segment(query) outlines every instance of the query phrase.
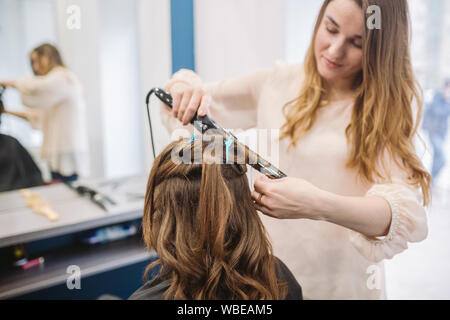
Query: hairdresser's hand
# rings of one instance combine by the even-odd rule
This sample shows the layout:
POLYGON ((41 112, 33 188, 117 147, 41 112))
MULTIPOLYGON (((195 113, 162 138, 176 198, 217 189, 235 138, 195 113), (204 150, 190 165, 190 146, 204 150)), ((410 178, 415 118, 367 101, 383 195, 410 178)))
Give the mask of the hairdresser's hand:
POLYGON ((13 116, 18 117, 29 122, 34 122, 38 121, 38 114, 30 111, 31 112, 23 112, 11 111, 4 109, 3 113, 8 114, 13 116))
POLYGON ((296 178, 288 177, 280 179, 270 179, 264 175, 255 180, 254 186, 255 190, 251 193, 255 203, 255 208, 264 214, 279 219, 299 219, 304 218, 316 220, 320 219, 318 212, 321 201, 321 197, 325 196, 325 192, 305 180, 296 178))
POLYGON ((10 81, 0 81, 0 86, 3 86, 5 88, 10 87, 15 88, 15 86, 14 82, 10 81))
POLYGON ((177 81, 167 88, 166 89, 171 95, 173 99, 173 109, 172 111, 175 118, 177 118, 185 125, 189 124, 197 111, 199 116, 204 116, 208 114, 209 110, 210 96, 200 87, 195 87, 184 81, 177 81))

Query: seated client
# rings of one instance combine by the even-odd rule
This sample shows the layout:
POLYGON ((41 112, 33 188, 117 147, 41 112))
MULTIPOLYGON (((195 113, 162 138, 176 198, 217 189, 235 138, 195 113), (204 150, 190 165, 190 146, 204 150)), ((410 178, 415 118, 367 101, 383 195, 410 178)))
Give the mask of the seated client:
MULTIPOLYGON (((0 192, 1 192, 42 185, 43 181, 40 170, 27 150, 14 138, 8 135, 0 134, 0 192)), ((3 87, 0 86, 0 125, 1 123, 1 117, 5 110, 2 99, 3 87)))
POLYGON ((159 258, 148 266, 144 274, 145 284, 128 299, 173 299, 182 300, 249 299, 253 300, 280 299, 302 299, 301 287, 283 262, 272 255, 272 249, 263 225, 253 204, 245 167, 249 160, 244 150, 234 143, 227 146, 232 147, 226 152, 226 145, 221 137, 215 136, 209 141, 183 139, 172 143, 155 159, 149 178, 147 186, 142 226, 144 240, 149 250, 154 249, 159 258), (149 281, 149 272, 156 275, 149 281))

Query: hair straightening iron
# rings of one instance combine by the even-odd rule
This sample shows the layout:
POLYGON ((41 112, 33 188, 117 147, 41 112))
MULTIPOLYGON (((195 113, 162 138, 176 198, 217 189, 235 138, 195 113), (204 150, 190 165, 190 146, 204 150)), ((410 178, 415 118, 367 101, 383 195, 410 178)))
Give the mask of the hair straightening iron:
MULTIPOLYGON (((237 137, 230 132, 224 129, 206 115, 204 116, 200 116, 196 113, 190 123, 202 134, 204 134, 209 130, 211 130, 227 139, 232 139, 245 150, 248 152, 250 161, 249 165, 258 171, 272 179, 279 179, 287 176, 284 173, 243 144, 238 141, 237 137)), ((146 98, 147 112, 150 127, 153 153, 155 157, 152 131, 149 108, 149 100, 152 94, 154 94, 165 104, 172 109, 173 107, 173 100, 171 95, 165 91, 159 88, 154 88, 149 91, 146 98)))

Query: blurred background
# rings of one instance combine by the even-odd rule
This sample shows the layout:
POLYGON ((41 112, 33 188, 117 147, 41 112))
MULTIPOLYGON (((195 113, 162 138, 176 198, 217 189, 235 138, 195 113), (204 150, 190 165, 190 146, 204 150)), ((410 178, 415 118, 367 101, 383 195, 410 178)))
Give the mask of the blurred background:
MULTIPOLYGON (((309 44, 321 1, 295 0, 77 0, 0 0, 0 80, 16 79, 31 72, 29 56, 31 50, 44 42, 52 43, 59 49, 66 64, 80 79, 84 87, 87 110, 90 167, 89 178, 111 179, 148 173, 153 158, 144 101, 146 94, 151 87, 162 87, 172 74, 181 68, 193 69, 206 81, 213 81, 246 73, 262 68, 274 66, 277 61, 300 63, 309 44), (70 23, 75 11, 79 10, 79 26, 74 28, 70 23)), ((430 230, 428 239, 386 263, 388 292, 389 299, 450 299, 450 251, 445 247, 450 239, 450 139, 447 132, 439 132, 443 142, 439 148, 449 161, 444 162, 435 180, 433 191, 434 198, 429 213, 430 230)), ((426 110, 432 108, 436 95, 443 91, 445 80, 450 77, 450 0, 409 0, 412 23, 412 61, 418 79, 424 91, 426 110)), ((0 132, 15 137, 31 153, 43 172, 44 178, 49 179, 48 168, 38 159, 43 136, 25 121, 9 115, 3 115, 0 132)), ((436 152, 428 131, 421 129, 416 147, 425 165, 431 172, 436 152)), ((151 110, 156 153, 169 143, 170 137, 159 121, 159 103, 152 101, 151 110)), ((9 110, 23 111, 19 94, 14 90, 5 90, 4 104, 9 110)))

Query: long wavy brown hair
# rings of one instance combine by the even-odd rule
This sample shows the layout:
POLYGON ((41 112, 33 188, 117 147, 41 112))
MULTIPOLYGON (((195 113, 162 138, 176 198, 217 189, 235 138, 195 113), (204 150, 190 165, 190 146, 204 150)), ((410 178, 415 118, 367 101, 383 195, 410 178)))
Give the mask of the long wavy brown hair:
MULTIPOLYGON (((351 146, 351 154, 346 166, 350 168, 356 168, 363 181, 374 182, 376 178, 386 178, 382 171, 386 166, 383 155, 388 155, 400 169, 407 173, 410 185, 421 185, 424 205, 428 204, 430 200, 431 176, 424 168, 415 151, 414 138, 422 116, 422 97, 421 90, 413 74, 410 53, 410 30, 409 8, 406 0, 354 0, 366 14, 369 5, 377 5, 381 10, 381 29, 364 28, 363 39, 363 59, 361 72, 357 75, 354 85, 356 98, 353 108, 351 122, 346 129, 346 136, 351 146), (413 110, 413 103, 417 104, 417 114, 413 110), (380 168, 376 163, 381 159, 383 167, 380 168)), ((323 80, 319 74, 314 53, 314 43, 326 9, 331 0, 325 0, 318 15, 312 40, 304 61, 305 78, 297 98, 287 103, 283 109, 286 121, 281 130, 280 139, 290 138, 290 147, 294 146, 299 139, 311 129, 315 122, 318 110, 326 104, 326 93, 323 80)), ((386 172, 387 179, 391 179, 390 173, 386 172)))
POLYGON ((171 280, 171 284, 164 296, 165 299, 204 299, 208 300, 219 299, 283 299, 286 294, 286 283, 277 279, 275 271, 275 259, 264 227, 254 207, 246 174, 246 164, 237 164, 237 159, 248 159, 236 144, 231 145, 229 158, 227 160, 225 146, 219 136, 209 141, 197 141, 179 140, 168 145, 155 160, 148 180, 142 226, 144 240, 149 250, 154 249, 159 258, 147 267, 144 274, 144 279, 148 279, 148 272, 159 265, 160 271, 153 281, 171 280), (182 154, 184 159, 189 159, 188 163, 177 161, 182 154))
POLYGON ((54 45, 48 43, 44 43, 33 49, 30 54, 35 53, 40 57, 45 56, 49 59, 49 62, 48 69, 43 71, 46 75, 49 72, 54 68, 58 66, 62 67, 66 67, 59 51, 54 45))

